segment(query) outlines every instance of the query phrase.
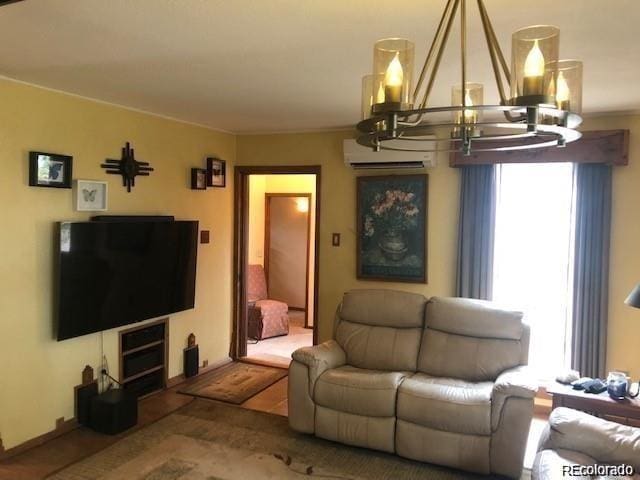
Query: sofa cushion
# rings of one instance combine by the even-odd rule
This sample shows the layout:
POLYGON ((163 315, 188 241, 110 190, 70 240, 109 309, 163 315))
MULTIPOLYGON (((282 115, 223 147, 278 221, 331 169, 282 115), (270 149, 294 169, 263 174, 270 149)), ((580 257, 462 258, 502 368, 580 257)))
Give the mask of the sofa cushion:
POLYGON ((432 376, 457 378, 473 382, 484 381, 494 381, 503 371, 520 365, 522 356, 522 345, 520 341, 495 339, 479 338, 445 333, 427 328, 424 332, 422 339, 417 369, 422 372, 432 376))
POLYGON ((495 380, 499 374, 506 370, 520 365, 527 358, 528 329, 522 324, 522 313, 501 309, 491 302, 470 299, 433 297, 425 308, 425 329, 422 337, 417 370, 432 376, 457 378, 474 382, 495 380))
POLYGON ((380 417, 391 417, 396 415, 396 398, 398 387, 406 374, 397 372, 384 372, 361 369, 350 366, 345 366, 334 369, 328 370, 322 374, 316 382, 314 394, 314 399, 317 404, 337 411, 351 413, 363 416, 380 417))
POLYGON ((339 321, 336 330, 335 339, 345 352, 347 357, 347 363, 356 367, 375 370, 400 371, 416 371, 422 333, 422 328, 396 328, 371 326, 345 321, 339 321))
POLYGON ((416 424, 438 430, 464 434, 491 435, 491 395, 493 386, 492 382, 473 383, 449 378, 436 378, 419 373, 405 379, 398 390, 398 397, 397 418, 416 424))
POLYGON ((412 328, 417 327, 422 328, 424 323, 424 312, 427 299, 419 294, 390 290, 364 290, 352 290, 344 294, 339 313, 341 319, 351 322, 374 326, 382 326, 398 328, 412 328))
MULTIPOLYGON (((315 417, 315 434, 319 437, 336 442, 393 453, 395 452, 395 440, 394 435, 396 427, 396 417, 372 417, 347 413, 320 406, 317 406, 315 417)), ((340 448, 332 449, 334 454, 339 454, 340 448)), ((294 478, 302 478, 304 475, 298 474, 294 478)), ((318 475, 317 478, 332 478, 318 475)), ((315 477, 315 475, 309 475, 308 478, 315 477)), ((337 477, 341 478, 354 478, 352 477, 337 477)))
POLYGON ((429 301, 425 309, 426 326, 431 329, 454 334, 474 337, 513 340, 521 340, 523 332, 522 312, 509 310, 501 308, 496 304, 488 301, 464 298, 433 297, 429 301))

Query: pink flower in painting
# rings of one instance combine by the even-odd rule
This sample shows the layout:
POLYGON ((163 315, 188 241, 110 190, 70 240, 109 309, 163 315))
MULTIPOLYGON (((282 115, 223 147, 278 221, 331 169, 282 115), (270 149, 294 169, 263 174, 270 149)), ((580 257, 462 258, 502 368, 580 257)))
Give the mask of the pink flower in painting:
POLYGON ((397 189, 395 190, 387 190, 383 193, 379 193, 375 195, 373 203, 370 208, 373 217, 368 215, 365 219, 365 234, 368 236, 373 236, 376 224, 380 226, 382 230, 408 230, 416 227, 419 208, 415 203, 416 197, 414 193, 397 189))

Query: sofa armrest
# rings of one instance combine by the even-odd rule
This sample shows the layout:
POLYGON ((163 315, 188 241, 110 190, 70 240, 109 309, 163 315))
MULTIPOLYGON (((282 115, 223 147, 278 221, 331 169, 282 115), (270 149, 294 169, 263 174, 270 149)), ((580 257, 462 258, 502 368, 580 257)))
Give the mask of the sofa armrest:
POLYGON ((494 384, 492 395, 493 399, 499 396, 507 397, 534 398, 538 390, 537 382, 526 366, 519 366, 505 371, 499 375, 494 384))
POLYGON ((346 355, 344 351, 335 340, 331 340, 315 346, 298 348, 292 355, 293 360, 308 366, 309 376, 309 386, 312 393, 315 382, 324 371, 342 366, 346 364, 346 355))
POLYGON ((513 397, 533 401, 538 389, 537 384, 525 365, 506 370, 500 374, 494 383, 491 399, 491 420, 492 430, 495 431, 499 428, 503 410, 508 399, 513 397))
POLYGON ((553 450, 562 449, 575 451, 589 456, 602 463, 617 464, 625 463, 633 466, 636 470, 640 470, 640 429, 612 422, 578 411, 562 407, 553 410, 549 418, 549 423, 542 437, 538 447, 539 451, 549 449, 553 450))

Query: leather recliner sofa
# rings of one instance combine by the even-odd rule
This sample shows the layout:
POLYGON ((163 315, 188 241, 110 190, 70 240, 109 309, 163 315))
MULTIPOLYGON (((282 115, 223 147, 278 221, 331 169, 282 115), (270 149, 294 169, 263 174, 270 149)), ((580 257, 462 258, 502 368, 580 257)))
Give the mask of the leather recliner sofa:
POLYGON ((513 478, 520 478, 537 387, 524 368, 528 361, 529 329, 522 321, 522 313, 499 309, 489 302, 468 299, 432 297, 428 302, 422 295, 390 290, 354 290, 345 294, 336 314, 334 339, 316 346, 301 348, 293 353, 289 371, 289 424, 292 429, 337 442, 394 453, 406 458, 443 465, 482 474, 498 474, 513 478))
POLYGON ((590 478, 629 478, 640 479, 640 428, 633 427, 616 423, 592 416, 586 413, 563 407, 552 410, 547 426, 541 437, 532 471, 532 480, 558 480, 571 477, 590 478), (620 466, 625 465, 632 468, 637 473, 631 477, 630 472, 620 471, 605 475, 601 472, 583 471, 579 468, 596 465, 605 466, 620 466))

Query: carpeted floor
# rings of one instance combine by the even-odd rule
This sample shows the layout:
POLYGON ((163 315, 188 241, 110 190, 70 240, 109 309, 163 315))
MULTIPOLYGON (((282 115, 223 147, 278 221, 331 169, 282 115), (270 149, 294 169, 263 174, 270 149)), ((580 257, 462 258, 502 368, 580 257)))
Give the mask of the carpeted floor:
POLYGON ((187 386, 178 390, 179 393, 222 401, 239 405, 288 375, 288 371, 284 369, 243 363, 232 363, 207 376, 205 380, 187 386))
POLYGON ((263 480, 298 479, 302 477, 361 480, 422 479, 448 480, 481 479, 485 477, 403 459, 399 457, 369 450, 350 447, 295 433, 290 430, 284 417, 244 409, 211 401, 196 399, 188 405, 159 421, 132 434, 112 446, 49 477, 56 480, 88 480, 92 479, 111 480, 263 480))

